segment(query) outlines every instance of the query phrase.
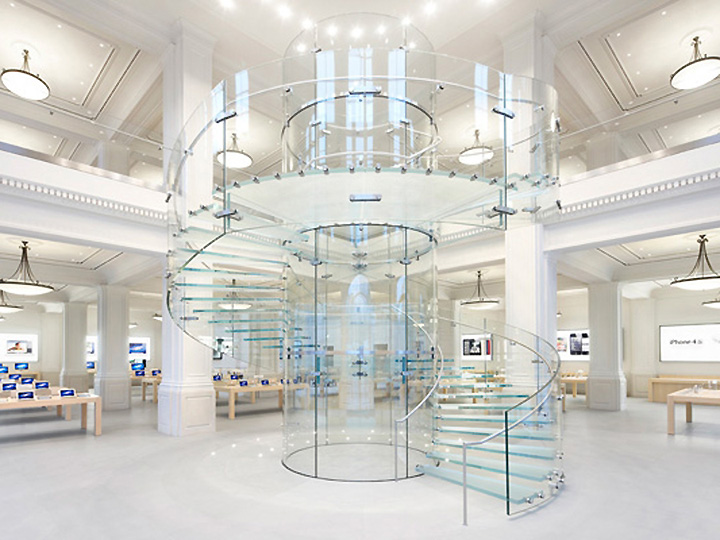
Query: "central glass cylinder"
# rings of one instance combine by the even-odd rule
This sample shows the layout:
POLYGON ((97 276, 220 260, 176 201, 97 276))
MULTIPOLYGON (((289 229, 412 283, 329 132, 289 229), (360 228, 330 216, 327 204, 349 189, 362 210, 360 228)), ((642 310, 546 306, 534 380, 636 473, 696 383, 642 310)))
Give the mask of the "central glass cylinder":
MULTIPOLYGON (((396 420, 400 420, 421 401, 434 381, 435 273, 433 236, 426 232, 401 226, 362 224, 341 224, 305 231, 307 242, 290 263, 286 286, 289 323, 287 373, 290 379, 308 382, 308 395, 299 392, 285 402, 285 427, 284 464, 293 471, 313 477, 336 480, 365 481, 392 480, 395 476, 395 447, 393 443, 396 420)), ((415 459, 420 460, 430 441, 431 421, 429 411, 418 411, 408 422, 399 422, 398 478, 414 476, 415 459)))

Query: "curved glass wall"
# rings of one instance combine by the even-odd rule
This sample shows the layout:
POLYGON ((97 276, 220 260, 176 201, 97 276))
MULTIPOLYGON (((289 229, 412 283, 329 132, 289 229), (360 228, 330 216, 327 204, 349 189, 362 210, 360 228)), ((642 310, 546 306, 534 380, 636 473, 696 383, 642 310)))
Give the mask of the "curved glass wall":
POLYGON ((413 449, 423 449, 431 434, 432 415, 423 401, 437 377, 435 322, 435 248, 508 227, 508 220, 531 223, 538 210, 555 204, 556 162, 556 97, 553 89, 539 82, 498 72, 476 63, 435 54, 424 35, 394 19, 360 14, 324 21, 292 42, 284 59, 239 72, 217 86, 188 121, 172 153, 169 169, 171 237, 169 258, 168 305, 175 321, 190 335, 215 349, 218 364, 256 378, 285 383, 286 466, 306 475, 337 479, 376 480, 394 478, 391 425, 424 403, 400 428, 398 444, 403 454, 398 477, 414 476, 413 449), (360 457, 373 463, 359 471, 351 446, 364 444, 360 457))

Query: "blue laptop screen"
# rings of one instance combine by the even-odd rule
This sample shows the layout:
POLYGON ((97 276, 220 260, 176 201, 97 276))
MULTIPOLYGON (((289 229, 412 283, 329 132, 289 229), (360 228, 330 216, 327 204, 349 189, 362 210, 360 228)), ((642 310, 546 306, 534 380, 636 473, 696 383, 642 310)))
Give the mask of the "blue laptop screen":
POLYGON ((70 397, 75 396, 75 390, 73 389, 61 389, 60 392, 60 396, 63 397, 70 397))
POLYGON ((38 389, 49 389, 50 387, 49 382, 45 381, 35 382, 35 388, 38 389))
POLYGON ((28 363, 23 362, 21 363, 15 363, 15 365, 14 365, 16 370, 27 370, 29 367, 28 363))
POLYGON ((89 369, 95 369, 95 362, 93 361, 87 361, 86 364, 86 368, 89 369))
POLYGON ((7 366, 0 366, 0 373, 8 373, 8 369, 9 370, 7 366))
POLYGON ((24 377, 26 378, 21 378, 21 384, 25 385, 29 385, 33 384, 34 378, 30 377, 24 377))
POLYGON ((9 379, 14 380, 18 380, 22 377, 21 376, 20 374, 10 374, 9 377, 9 379))
POLYGON ((2 389, 3 391, 7 391, 16 390, 17 386, 16 383, 3 383, 2 385, 2 389))
POLYGON ((22 392, 19 392, 17 396, 19 400, 20 399, 34 399, 34 392, 32 391, 26 391, 22 392))
POLYGON ((131 365, 131 369, 134 371, 136 371, 143 370, 145 366, 144 365, 143 363, 134 363, 131 365))

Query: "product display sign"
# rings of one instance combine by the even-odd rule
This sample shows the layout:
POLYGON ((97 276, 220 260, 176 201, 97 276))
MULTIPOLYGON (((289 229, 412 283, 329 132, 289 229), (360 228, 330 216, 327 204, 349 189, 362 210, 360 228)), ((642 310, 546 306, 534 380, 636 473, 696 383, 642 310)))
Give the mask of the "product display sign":
POLYGON ((0 356, 0 360, 7 362, 20 362, 22 363, 38 361, 38 336, 31 334, 0 334, 0 342, 3 348, 0 356))
POLYGON ((682 325, 660 326, 660 362, 720 362, 720 324, 697 324, 695 325, 682 325))
POLYGON ((492 353, 492 341, 488 335, 462 335, 461 340, 461 349, 462 359, 467 360, 479 359, 489 360, 492 353))
POLYGON ((589 361, 590 345, 589 331, 585 329, 583 330, 559 330, 557 336, 557 350, 562 361, 589 361))

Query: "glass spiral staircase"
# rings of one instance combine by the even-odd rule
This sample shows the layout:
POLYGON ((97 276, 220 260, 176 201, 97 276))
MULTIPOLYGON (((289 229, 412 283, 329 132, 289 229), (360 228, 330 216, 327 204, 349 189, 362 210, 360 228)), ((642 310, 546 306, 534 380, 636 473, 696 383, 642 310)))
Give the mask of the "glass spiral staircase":
POLYGON ((427 475, 464 485, 464 491, 477 491, 505 500, 508 515, 550 501, 562 483, 557 353, 550 344, 522 330, 487 321, 478 327, 444 317, 437 297, 436 249, 532 222, 540 209, 554 205, 557 163, 556 95, 552 88, 537 81, 501 73, 475 63, 435 54, 422 32, 393 18, 362 14, 323 21, 294 39, 284 59, 243 71, 218 85, 188 120, 168 162, 170 245, 166 278, 168 311, 187 335, 212 349, 218 366, 241 373, 251 383, 274 379, 284 386, 284 465, 291 471, 314 478, 350 481, 389 481, 427 475), (440 343, 453 350, 457 328, 477 336, 477 343, 465 354, 444 355, 440 343), (358 41, 357 32, 340 32, 340 28, 376 28, 358 41))

